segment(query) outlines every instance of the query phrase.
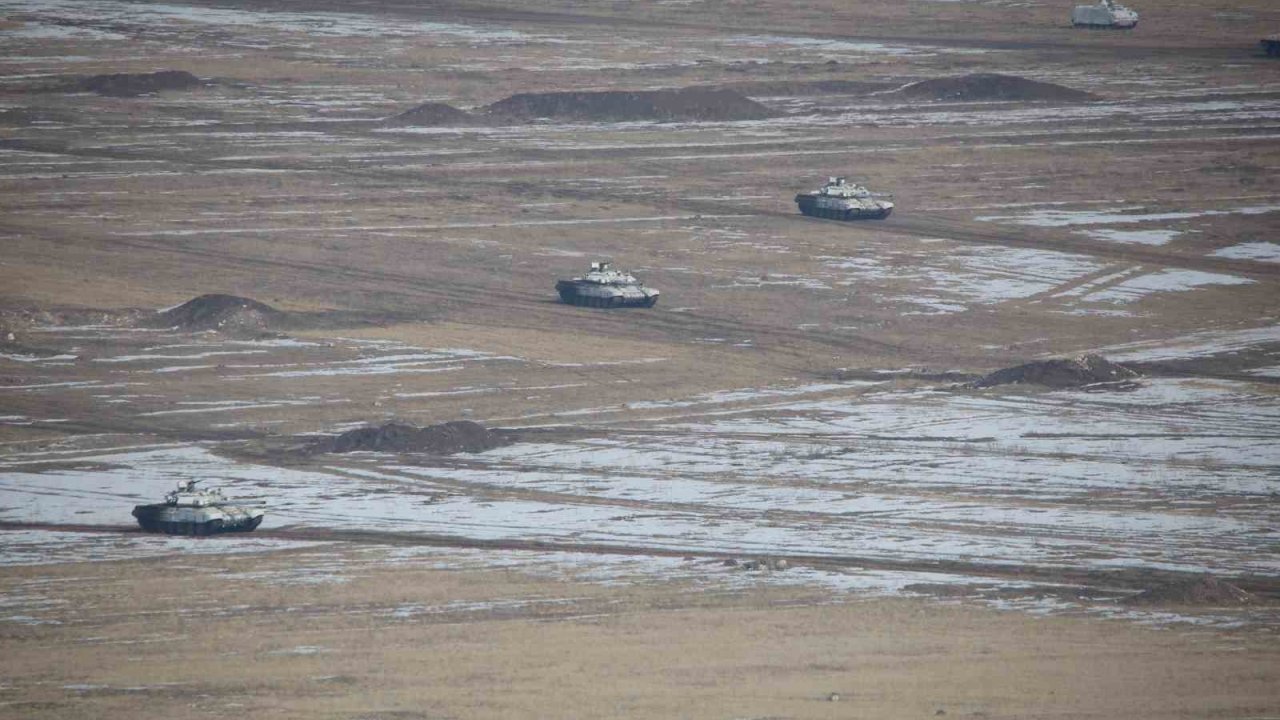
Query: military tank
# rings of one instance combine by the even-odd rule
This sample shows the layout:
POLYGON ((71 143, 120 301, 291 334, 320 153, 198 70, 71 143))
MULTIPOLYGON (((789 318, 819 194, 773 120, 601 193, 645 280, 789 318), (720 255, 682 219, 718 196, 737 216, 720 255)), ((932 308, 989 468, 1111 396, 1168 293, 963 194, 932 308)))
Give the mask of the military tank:
POLYGON ((149 532, 159 532, 174 535, 208 535, 229 532, 246 532, 254 530, 263 520, 266 511, 260 508, 249 508, 230 504, 220 490, 202 490, 196 488, 197 480, 179 482, 177 489, 166 494, 165 502, 135 506, 132 513, 143 530, 149 532))
POLYGON ((1112 0, 1100 0, 1094 5, 1077 5, 1072 12, 1072 22, 1075 27, 1128 29, 1136 26, 1138 22, 1138 13, 1112 0))
POLYGON ((559 280, 556 284, 556 289, 562 301, 568 304, 588 307, 609 308, 636 307, 651 307, 655 305, 660 294, 658 290, 646 287, 632 275, 610 268, 610 263, 603 262, 591 262, 591 270, 586 275, 568 280, 559 280))
POLYGON ((1260 41, 1260 45, 1263 51, 1267 56, 1274 57, 1280 57, 1280 34, 1265 37, 1260 41))
POLYGON ((890 215, 894 207, 894 203, 886 200, 879 199, 865 187, 854 183, 848 183, 844 177, 830 177, 825 185, 818 190, 796 195, 795 200, 804 215, 838 220, 883 219, 890 215))

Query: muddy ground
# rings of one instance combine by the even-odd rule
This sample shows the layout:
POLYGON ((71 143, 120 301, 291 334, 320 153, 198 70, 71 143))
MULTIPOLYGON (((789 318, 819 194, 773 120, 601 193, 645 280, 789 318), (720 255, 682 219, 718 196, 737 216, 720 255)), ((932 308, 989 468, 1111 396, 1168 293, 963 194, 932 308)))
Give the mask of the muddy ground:
POLYGON ((1254 36, 1280 24, 1280 10, 1264 0, 1142 1, 1134 32, 1074 31, 1060 2, 881 0, 857 3, 497 3, 104 2, 0 1, 0 713, 17 717, 617 717, 1254 717, 1280 712, 1275 634, 1280 627, 1279 395, 1280 64, 1261 55, 1254 36), (143 536, 128 512, 191 477, 268 507, 267 521, 251 536, 202 539, 143 536), (516 440, 481 452, 310 452, 349 430, 395 422, 424 427, 466 419, 516 440), (663 293, 654 309, 607 311, 559 304, 553 284, 607 258, 663 293), (843 174, 897 203, 890 219, 850 224, 800 217, 792 198, 843 174), (972 384, 1000 369, 1094 354, 1134 371, 1120 382, 972 384), (192 73, 199 83, 154 84, 169 71, 192 73), (195 310, 182 304, 204 295, 235 296, 195 310), (487 113, 516 96, 520 114, 487 113))

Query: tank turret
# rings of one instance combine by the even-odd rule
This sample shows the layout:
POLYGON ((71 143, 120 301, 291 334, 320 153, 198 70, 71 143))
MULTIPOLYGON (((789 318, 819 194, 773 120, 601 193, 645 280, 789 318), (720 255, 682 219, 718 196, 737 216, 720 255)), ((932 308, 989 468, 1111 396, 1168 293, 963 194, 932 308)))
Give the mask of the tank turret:
POLYGON ((165 494, 165 502, 135 506, 132 513, 144 531, 180 535, 207 535, 228 532, 248 532, 258 527, 265 515, 265 510, 259 507, 247 507, 230 504, 220 490, 202 490, 196 488, 197 480, 180 481, 176 489, 165 494))
POLYGON ((562 301, 569 304, 590 307, 611 308, 634 307, 651 307, 655 305, 660 294, 658 290, 646 287, 631 274, 611 269, 608 262, 591 262, 591 270, 586 275, 568 280, 559 280, 556 284, 556 289, 562 301))
POLYGON ((1099 0, 1096 4, 1088 5, 1079 5, 1074 8, 1072 14, 1072 24, 1077 27, 1129 29, 1137 26, 1138 20, 1138 14, 1134 11, 1113 0, 1099 0))
POLYGON ((845 177, 830 177, 825 185, 817 191, 798 194, 795 199, 801 212, 805 215, 838 220, 881 219, 888 217, 894 208, 894 203, 878 197, 862 185, 847 182, 845 177))

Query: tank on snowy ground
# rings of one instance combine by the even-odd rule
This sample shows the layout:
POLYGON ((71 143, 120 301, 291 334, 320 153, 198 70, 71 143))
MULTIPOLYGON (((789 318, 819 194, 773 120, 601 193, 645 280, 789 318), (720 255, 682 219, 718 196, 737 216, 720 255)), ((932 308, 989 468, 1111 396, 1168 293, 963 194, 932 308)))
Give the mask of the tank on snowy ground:
POLYGON ((135 506, 132 513, 143 530, 149 532, 159 532, 174 535, 208 535, 229 532, 246 532, 254 530, 262 521, 266 511, 260 508, 252 508, 229 504, 227 498, 218 490, 200 490, 196 488, 196 479, 178 483, 177 489, 166 494, 165 502, 135 506))
POLYGON ((1112 0, 1100 0, 1096 4, 1088 5, 1079 5, 1074 8, 1072 14, 1072 24, 1077 27, 1126 29, 1136 27, 1138 20, 1138 13, 1112 0))
POLYGON ((823 187, 816 191, 798 194, 795 198, 801 212, 805 215, 838 220, 881 219, 888 217, 894 208, 894 203, 878 198, 865 187, 854 183, 848 183, 844 177, 831 177, 823 187))
POLYGON ((655 305, 660 294, 658 290, 646 287, 632 275, 611 269, 608 262, 593 262, 589 273, 582 277, 557 281, 556 288, 562 301, 569 304, 581 306, 607 308, 636 307, 651 307, 655 305))

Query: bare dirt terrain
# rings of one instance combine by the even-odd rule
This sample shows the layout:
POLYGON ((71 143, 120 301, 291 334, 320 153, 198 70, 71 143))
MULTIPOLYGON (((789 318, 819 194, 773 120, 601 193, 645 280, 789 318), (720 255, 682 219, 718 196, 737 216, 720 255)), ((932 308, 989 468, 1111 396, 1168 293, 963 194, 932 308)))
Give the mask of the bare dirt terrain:
POLYGON ((973 1, 544 3, 0 1, 0 717, 877 717, 1268 717, 1280 715, 1280 450, 1280 241, 1280 64, 1260 53, 1257 36, 1280 29, 1280 9, 1263 0, 1143 0, 1136 31, 1088 31, 1069 27, 1069 1, 973 1), (193 478, 269 509, 253 535, 179 538, 139 533, 128 511, 193 478), (606 258, 662 292, 654 309, 602 310, 560 304, 553 286, 606 258), (841 174, 894 201, 888 220, 846 223, 801 217, 792 199, 841 174))

